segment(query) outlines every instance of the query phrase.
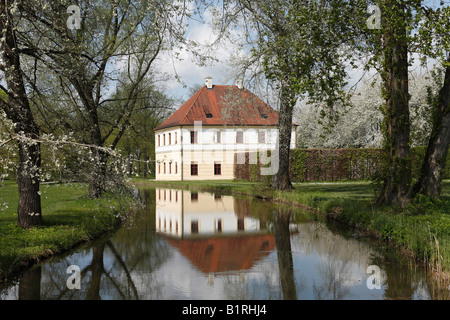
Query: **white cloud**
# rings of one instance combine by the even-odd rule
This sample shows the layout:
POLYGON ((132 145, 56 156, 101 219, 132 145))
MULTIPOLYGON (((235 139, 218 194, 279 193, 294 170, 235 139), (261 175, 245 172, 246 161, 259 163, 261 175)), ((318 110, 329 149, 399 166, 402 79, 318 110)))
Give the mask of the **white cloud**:
POLYGON ((158 61, 157 67, 159 71, 169 74, 172 79, 165 85, 171 95, 178 96, 188 100, 189 96, 189 87, 198 84, 203 85, 206 77, 211 76, 213 79, 213 84, 228 84, 235 79, 230 79, 228 61, 232 54, 236 54, 238 47, 236 44, 224 39, 213 46, 210 46, 217 40, 218 36, 211 26, 213 16, 210 10, 203 12, 203 18, 204 22, 191 21, 186 38, 189 41, 194 41, 202 46, 198 48, 202 54, 211 56, 214 59, 206 59, 199 61, 192 52, 185 47, 181 50, 164 52, 160 57, 158 61), (176 78, 176 74, 186 86, 186 89, 176 78))

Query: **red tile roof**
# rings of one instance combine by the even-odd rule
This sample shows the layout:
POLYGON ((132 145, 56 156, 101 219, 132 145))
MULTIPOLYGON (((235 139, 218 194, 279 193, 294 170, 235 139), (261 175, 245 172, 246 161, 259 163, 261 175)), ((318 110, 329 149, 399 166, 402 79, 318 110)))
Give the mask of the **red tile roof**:
POLYGON ((194 266, 204 273, 234 271, 250 269, 254 264, 275 249, 276 245, 274 235, 249 235, 234 237, 191 239, 179 240, 165 237, 167 242, 178 249, 194 266))
POLYGON ((211 90, 204 86, 198 91, 176 111, 163 123, 154 130, 158 130, 175 126, 190 125, 194 125, 194 121, 201 121, 203 126, 231 125, 248 126, 276 126, 278 123, 278 113, 271 107, 247 89, 243 88, 241 91, 236 85, 214 85, 211 90))

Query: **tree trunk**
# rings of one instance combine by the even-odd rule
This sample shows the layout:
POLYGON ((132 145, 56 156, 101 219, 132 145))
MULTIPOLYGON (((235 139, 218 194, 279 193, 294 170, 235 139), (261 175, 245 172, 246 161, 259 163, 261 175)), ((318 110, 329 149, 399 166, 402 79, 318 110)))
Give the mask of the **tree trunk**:
POLYGON ((33 226, 42 224, 42 217, 40 191, 39 172, 41 163, 40 154, 40 145, 37 143, 35 144, 19 141, 19 164, 18 168, 17 181, 19 193, 18 219, 17 221, 18 225, 26 229, 27 229, 33 226))
POLYGON ((133 171, 133 161, 132 156, 129 152, 128 157, 128 177, 132 177, 133 171))
MULTIPOLYGON (((431 197, 439 197, 441 193, 442 174, 444 170, 450 142, 450 67, 447 67, 445 73, 444 84, 439 92, 437 104, 433 116, 433 126, 431 135, 426 152, 419 179, 412 190, 412 198, 418 193, 431 197)), ((447 60, 450 64, 450 53, 447 60)))
MULTIPOLYGON (((295 104, 295 96, 289 89, 288 84, 283 84, 281 90, 281 95, 278 126, 279 133, 278 140, 278 149, 273 152, 278 152, 277 159, 278 157, 278 168, 275 168, 276 172, 273 177, 273 189, 278 190, 290 190, 293 188, 291 183, 290 174, 290 149, 292 126, 293 108, 295 104)), ((272 159, 274 159, 272 154, 272 159)))
POLYGON ((404 206, 407 202, 411 179, 411 169, 409 152, 410 132, 409 105, 408 78, 408 49, 406 36, 405 13, 404 4, 398 3, 394 3, 390 9, 393 15, 387 23, 388 27, 387 32, 384 38, 385 44, 384 54, 385 74, 385 87, 386 103, 384 113, 385 147, 385 154, 383 184, 381 192, 378 199, 378 203, 397 205, 404 206))
POLYGON ((147 178, 148 166, 148 156, 146 151, 144 154, 143 172, 143 177, 146 178, 147 178))
POLYGON ((91 151, 95 154, 94 161, 91 176, 89 177, 90 181, 89 186, 89 197, 93 199, 98 199, 103 195, 106 190, 107 172, 107 165, 108 155, 103 151, 99 149, 94 147, 91 151))
POLYGON ((34 121, 27 95, 23 79, 21 65, 13 27, 12 16, 8 9, 12 4, 7 5, 5 0, 0 1, 0 32, 3 39, 0 40, 1 58, 3 65, 6 83, 8 88, 7 92, 8 98, 7 102, 3 101, 1 105, 7 116, 15 125, 15 132, 18 136, 19 160, 17 179, 19 195, 18 218, 18 225, 24 228, 28 228, 42 223, 42 217, 39 187, 40 178, 39 176, 41 156, 39 143, 28 139, 39 139, 39 130, 34 121))

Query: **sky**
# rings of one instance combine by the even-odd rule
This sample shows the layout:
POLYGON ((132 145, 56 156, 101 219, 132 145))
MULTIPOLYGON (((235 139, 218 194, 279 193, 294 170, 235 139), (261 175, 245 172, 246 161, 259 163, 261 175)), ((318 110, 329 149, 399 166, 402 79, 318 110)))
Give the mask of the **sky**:
MULTIPOLYGON (((233 85, 237 76, 238 70, 233 70, 229 59, 234 55, 246 54, 237 44, 227 40, 222 40, 219 47, 212 50, 211 53, 219 61, 215 62, 208 61, 204 66, 198 65, 194 60, 194 55, 186 50, 182 51, 180 55, 181 60, 174 58, 174 53, 169 51, 164 52, 159 58, 155 69, 166 74, 169 80, 164 82, 163 90, 170 96, 178 100, 175 107, 179 107, 183 103, 191 97, 190 89, 195 85, 204 85, 206 77, 211 76, 213 79, 213 84, 224 84, 233 85), (183 83, 176 79, 177 74, 183 83)), ((210 11, 205 11, 203 14, 203 22, 194 19, 190 21, 189 27, 186 38, 197 42, 206 45, 214 41, 217 37, 210 25, 213 17, 210 11)), ((352 86, 359 81, 364 72, 361 68, 357 70, 349 70, 349 86, 352 86)), ((415 59, 414 63, 409 70, 424 71, 419 65, 419 60, 415 59)), ((245 40, 234 31, 233 38, 245 40)), ((372 71, 366 74, 369 78, 377 72, 372 71)), ((273 102, 261 97, 274 107, 273 102)), ((244 76, 244 87, 247 82, 244 76)))
MULTIPOLYGON (((190 88, 196 85, 204 85, 206 77, 213 77, 213 84, 235 84, 235 80, 233 76, 228 62, 231 56, 237 53, 237 49, 236 45, 227 40, 223 40, 218 47, 213 49, 210 54, 220 61, 206 61, 203 66, 198 65, 194 58, 194 55, 187 50, 182 51, 178 59, 174 57, 174 53, 170 51, 165 51, 159 58, 157 64, 156 69, 169 75, 170 80, 165 83, 166 90, 169 95, 182 100, 186 100, 190 98, 190 88), (176 75, 178 75, 183 83, 176 79, 176 75)), ((210 24, 212 20, 211 12, 207 11, 203 13, 204 22, 193 20, 190 21, 190 25, 187 33, 186 38, 206 46, 217 39, 217 35, 213 30, 210 24)))

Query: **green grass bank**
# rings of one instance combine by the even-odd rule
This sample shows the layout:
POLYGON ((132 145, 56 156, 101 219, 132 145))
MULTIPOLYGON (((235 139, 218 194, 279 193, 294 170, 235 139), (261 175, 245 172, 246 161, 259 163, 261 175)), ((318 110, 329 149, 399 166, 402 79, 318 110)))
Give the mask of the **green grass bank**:
POLYGON ((124 196, 120 197, 112 194, 106 194, 103 198, 94 200, 87 197, 87 184, 41 184, 41 197, 43 216, 43 225, 30 228, 28 231, 17 226, 17 220, 18 192, 16 183, 12 181, 2 181, 0 185, 0 281, 4 281, 31 266, 57 254, 65 252, 76 246, 90 241, 105 233, 115 229, 125 217, 123 209, 123 201, 127 200, 124 196))
POLYGON ((132 183, 137 186, 155 186, 208 191, 219 191, 231 194, 245 194, 271 201, 277 201, 305 207, 315 212, 318 219, 338 221, 352 227, 354 237, 367 237, 397 247, 406 255, 417 262, 425 265, 436 276, 448 282, 450 273, 450 181, 443 181, 443 190, 441 198, 433 201, 429 198, 420 196, 413 200, 411 204, 402 209, 389 207, 375 206, 374 201, 376 194, 374 188, 369 182, 305 183, 295 183, 293 191, 274 191, 259 182, 235 181, 183 181, 167 182, 139 179, 133 179, 132 183))

